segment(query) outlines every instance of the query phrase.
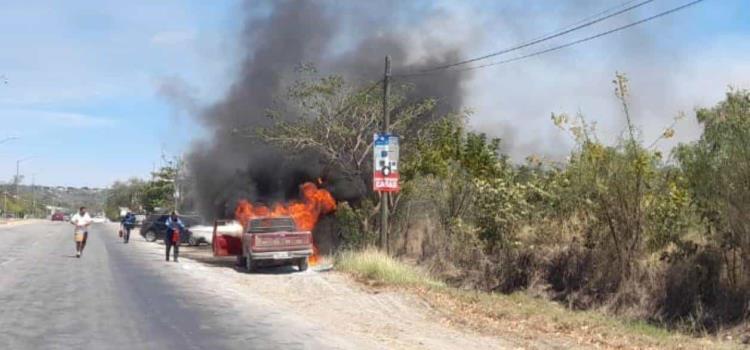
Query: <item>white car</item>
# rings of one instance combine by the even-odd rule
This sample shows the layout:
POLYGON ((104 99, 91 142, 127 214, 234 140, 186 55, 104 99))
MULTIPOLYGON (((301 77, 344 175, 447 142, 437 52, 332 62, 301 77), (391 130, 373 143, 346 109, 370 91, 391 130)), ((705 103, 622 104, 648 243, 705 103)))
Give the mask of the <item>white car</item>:
POLYGON ((92 222, 95 223, 104 223, 108 222, 107 218, 101 216, 97 216, 93 218, 92 217, 92 222))
MULTIPOLYGON (((197 225, 189 227, 191 234, 189 240, 189 244, 195 246, 199 245, 202 243, 212 244, 214 226, 204 225, 197 225)), ((237 236, 241 234, 243 229, 241 225, 236 221, 227 221, 220 224, 220 230, 233 233, 236 232, 237 236)))
POLYGON ((212 242, 213 230, 213 226, 203 225, 196 225, 188 228, 191 234, 188 241, 189 245, 193 246, 197 246, 202 243, 206 243, 210 245, 212 242))

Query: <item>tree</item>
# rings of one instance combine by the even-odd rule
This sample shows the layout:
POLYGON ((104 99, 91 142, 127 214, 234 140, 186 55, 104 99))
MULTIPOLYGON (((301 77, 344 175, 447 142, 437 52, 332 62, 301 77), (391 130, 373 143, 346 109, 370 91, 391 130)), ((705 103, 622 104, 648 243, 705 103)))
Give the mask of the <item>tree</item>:
POLYGON ((142 202, 144 209, 148 212, 153 212, 158 208, 172 208, 175 204, 175 183, 179 170, 179 165, 175 162, 171 161, 152 174, 152 180, 147 183, 143 190, 143 197, 142 202))
MULTIPOLYGON (((289 90, 287 97, 288 109, 272 111, 270 116, 275 120, 274 126, 260 130, 260 136, 265 141, 293 151, 299 154, 310 152, 319 155, 328 167, 358 181, 360 194, 364 197, 369 191, 372 168, 371 159, 374 134, 382 130, 382 93, 375 83, 364 91, 356 91, 339 76, 298 80, 289 90)), ((401 136, 404 153, 409 153, 409 142, 414 123, 419 117, 432 112, 435 106, 434 100, 429 99, 415 102, 407 101, 405 95, 407 85, 396 86, 391 96, 391 103, 394 107, 391 116, 391 132, 401 136)))
POLYGON ((728 276, 731 282, 739 284, 741 278, 750 279, 750 93, 746 90, 729 90, 725 99, 712 108, 702 108, 697 111, 697 118, 704 128, 702 135, 696 143, 681 145, 675 153, 690 189, 691 196, 706 228, 706 235, 723 248, 724 257, 728 264, 728 276))
POLYGON ((403 163, 406 180, 416 176, 432 175, 440 179, 443 188, 439 197, 434 201, 441 213, 442 224, 447 233, 456 220, 460 220, 478 227, 477 231, 489 250, 504 246, 514 235, 527 212, 526 187, 516 181, 516 173, 506 157, 500 153, 500 139, 488 138, 485 134, 465 131, 466 114, 447 116, 423 128, 415 144, 415 149, 403 163))
POLYGON ((105 210, 106 216, 112 220, 118 220, 120 215, 119 208, 122 207, 129 208, 132 210, 140 210, 143 206, 142 198, 146 184, 144 181, 136 178, 132 178, 129 180, 124 182, 116 181, 108 191, 105 206, 105 210))
MULTIPOLYGON (((257 134, 263 141, 293 152, 298 156, 312 154, 317 155, 328 171, 340 175, 356 189, 361 200, 372 202, 355 204, 359 208, 368 208, 369 213, 362 215, 361 230, 368 231, 380 205, 369 205, 377 200, 371 190, 373 134, 382 130, 382 92, 377 83, 364 90, 356 90, 340 76, 316 77, 302 77, 289 88, 284 109, 269 111, 274 122, 271 127, 260 129, 257 134)), ((393 107, 391 114, 391 132, 401 136, 401 157, 408 157, 413 150, 411 143, 416 137, 416 133, 423 125, 417 124, 431 117, 435 107, 435 100, 408 101, 405 95, 410 86, 398 85, 393 88, 390 103, 393 107)), ((392 210, 398 207, 400 195, 391 196, 390 206, 392 210)))
POLYGON ((688 228, 690 213, 685 184, 670 168, 664 166, 660 153, 644 147, 631 120, 628 104, 627 80, 623 74, 616 74, 615 85, 615 95, 621 103, 627 126, 624 138, 614 145, 610 146, 601 143, 596 137, 594 128, 581 117, 571 121, 564 115, 553 115, 553 120, 557 126, 566 128, 573 136, 577 144, 564 171, 560 172, 559 209, 562 217, 574 217, 584 228, 583 237, 584 245, 591 248, 595 247, 607 275, 612 276, 602 280, 603 284, 596 287, 609 292, 617 291, 623 281, 632 277, 637 262, 648 252, 663 249, 671 243, 680 244, 688 228))

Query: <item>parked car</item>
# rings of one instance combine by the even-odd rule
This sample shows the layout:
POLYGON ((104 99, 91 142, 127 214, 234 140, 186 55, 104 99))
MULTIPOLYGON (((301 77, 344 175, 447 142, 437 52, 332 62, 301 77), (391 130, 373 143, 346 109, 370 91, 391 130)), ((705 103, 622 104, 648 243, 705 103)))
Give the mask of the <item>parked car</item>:
POLYGON ((210 245, 212 241, 213 231, 213 226, 203 225, 196 225, 189 228, 191 233, 188 244, 192 246, 197 246, 202 243, 206 243, 210 245))
POLYGON ((61 212, 57 212, 51 215, 51 221, 64 221, 64 214, 61 212))
POLYGON ((93 223, 103 223, 107 222, 107 219, 103 216, 95 216, 92 220, 93 223))
MULTIPOLYGON (((164 239, 167 228, 165 223, 169 215, 167 214, 153 214, 147 216, 143 221, 141 225, 140 234, 146 241, 151 242, 164 239)), ((187 232, 181 235, 181 243, 189 243, 192 234, 190 228, 192 226, 200 224, 202 218, 195 216, 180 216, 180 218, 188 229, 187 232)))
POLYGON ((143 214, 135 214, 136 222, 136 227, 141 227, 143 223, 143 222, 147 217, 147 215, 143 214))
POLYGON ((313 253, 313 240, 311 232, 299 230, 291 217, 262 217, 250 219, 247 224, 247 229, 237 231, 233 225, 228 225, 219 219, 215 222, 212 246, 214 256, 238 256, 238 263, 243 264, 248 272, 254 272, 257 267, 273 265, 296 265, 299 271, 304 271, 308 269, 308 259, 313 253))

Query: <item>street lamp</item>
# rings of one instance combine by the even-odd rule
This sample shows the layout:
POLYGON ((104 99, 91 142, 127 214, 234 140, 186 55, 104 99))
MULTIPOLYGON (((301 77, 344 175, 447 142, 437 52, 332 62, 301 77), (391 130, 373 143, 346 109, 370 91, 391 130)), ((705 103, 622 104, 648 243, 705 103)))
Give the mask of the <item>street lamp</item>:
POLYGON ((8 137, 1 139, 0 140, 0 144, 2 144, 12 140, 18 139, 18 137, 12 136, 13 137, 8 137))
POLYGON ((33 156, 20 159, 16 161, 16 175, 14 179, 15 185, 15 192, 16 198, 19 194, 20 172, 20 164, 23 162, 31 159, 35 157, 33 157, 33 156))

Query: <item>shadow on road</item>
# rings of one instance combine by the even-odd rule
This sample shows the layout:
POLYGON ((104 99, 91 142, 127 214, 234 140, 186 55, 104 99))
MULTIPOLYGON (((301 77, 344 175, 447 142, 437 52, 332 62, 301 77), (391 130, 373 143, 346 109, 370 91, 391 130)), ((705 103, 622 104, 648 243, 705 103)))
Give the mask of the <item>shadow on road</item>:
MULTIPOLYGON (((200 262, 210 267, 225 268, 230 268, 240 273, 248 273, 243 266, 238 266, 236 257, 214 257, 210 245, 192 246, 186 246, 184 245, 180 247, 180 256, 200 262)), ((252 273, 259 274, 268 274, 277 275, 290 274, 299 272, 296 267, 286 265, 281 266, 269 266, 265 267, 261 266, 258 270, 252 273)))

